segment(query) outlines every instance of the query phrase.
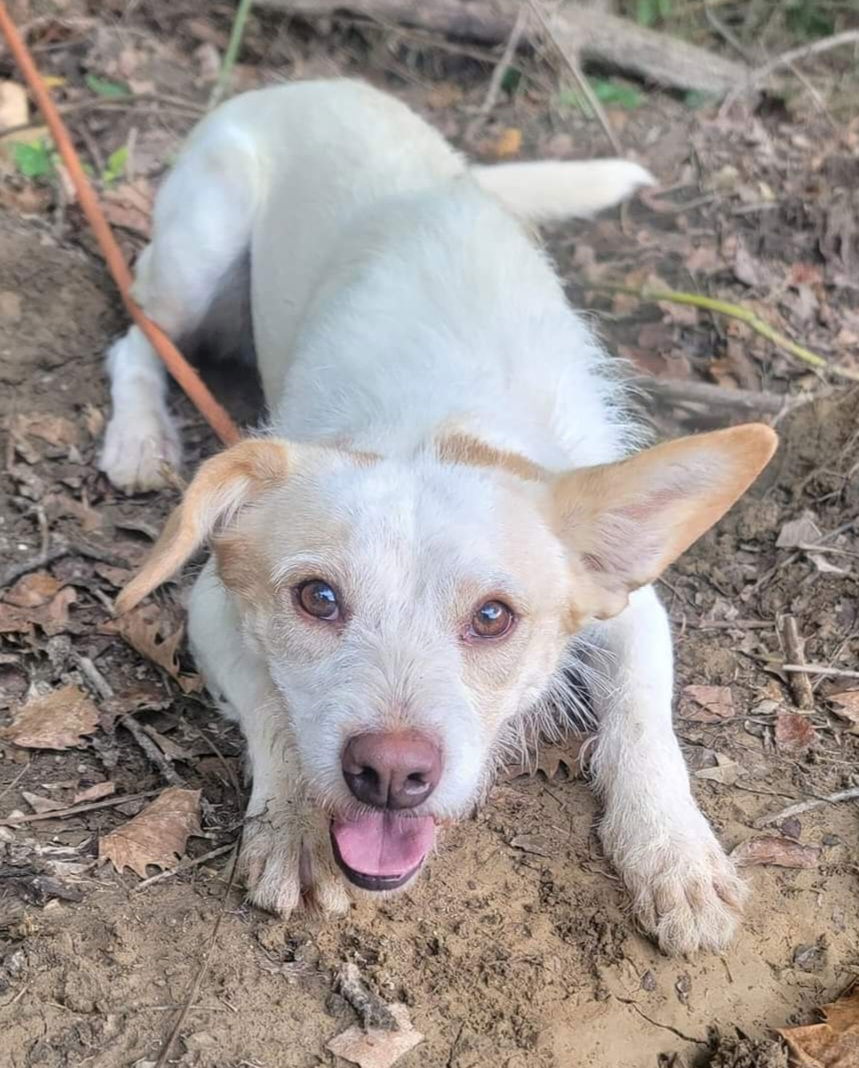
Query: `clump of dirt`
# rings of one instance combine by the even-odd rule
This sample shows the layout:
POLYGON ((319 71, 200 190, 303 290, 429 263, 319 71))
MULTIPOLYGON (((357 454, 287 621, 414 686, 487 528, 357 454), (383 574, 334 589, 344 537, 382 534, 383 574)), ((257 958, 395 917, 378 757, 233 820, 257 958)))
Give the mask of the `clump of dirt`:
POLYGON ((706 1068, 788 1068, 789 1061, 788 1052, 784 1044, 776 1040, 763 1039, 756 1040, 745 1037, 730 1038, 717 1033, 711 1039, 712 1053, 706 1063, 706 1068))

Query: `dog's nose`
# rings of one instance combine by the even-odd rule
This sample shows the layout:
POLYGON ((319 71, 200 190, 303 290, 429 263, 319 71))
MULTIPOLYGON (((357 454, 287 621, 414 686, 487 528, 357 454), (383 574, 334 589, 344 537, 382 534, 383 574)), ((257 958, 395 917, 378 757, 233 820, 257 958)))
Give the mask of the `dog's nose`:
POLYGON ((440 781, 442 760, 439 747, 425 736, 411 729, 406 731, 365 733, 351 738, 344 750, 341 762, 344 779, 355 797, 363 803, 385 809, 405 809, 415 807, 427 799, 440 781))

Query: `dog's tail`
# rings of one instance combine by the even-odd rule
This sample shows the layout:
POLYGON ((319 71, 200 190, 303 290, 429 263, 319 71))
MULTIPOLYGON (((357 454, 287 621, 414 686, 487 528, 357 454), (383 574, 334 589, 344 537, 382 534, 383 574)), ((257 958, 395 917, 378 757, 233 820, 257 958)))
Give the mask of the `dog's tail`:
POLYGON ((654 179, 646 169, 638 164, 620 159, 602 159, 587 161, 556 161, 524 162, 472 167, 472 173, 480 186, 497 197, 514 214, 526 220, 537 223, 563 220, 574 217, 589 217, 624 200, 640 187, 654 184, 654 179))

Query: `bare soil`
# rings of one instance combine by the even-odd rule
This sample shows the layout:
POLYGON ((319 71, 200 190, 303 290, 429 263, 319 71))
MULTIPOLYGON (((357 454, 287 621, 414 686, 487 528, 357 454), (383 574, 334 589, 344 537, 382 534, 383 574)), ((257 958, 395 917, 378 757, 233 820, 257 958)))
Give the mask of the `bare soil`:
MULTIPOLYGON (((751 896, 741 936, 725 957, 665 958, 633 928, 622 887, 602 856, 594 830, 597 809, 585 781, 563 772, 499 781, 486 808, 445 834, 437 855, 414 890, 332 922, 301 914, 285 923, 245 906, 225 855, 138 890, 139 878, 96 863, 99 838, 139 811, 144 801, 0 827, 0 1061, 15 1068, 152 1065, 202 966, 208 962, 170 1062, 203 1068, 298 1068, 342 1064, 324 1045, 356 1020, 354 1010, 334 991, 333 973, 349 960, 385 1001, 404 1001, 425 1040, 397 1064, 479 1068, 657 1068, 786 1068, 788 1055, 772 1029, 810 1020, 859 976, 859 831, 856 802, 821 806, 766 832, 820 849, 813 868, 750 867, 751 896)), ((833 248, 832 207, 856 195, 845 177, 855 122, 836 135, 821 118, 784 112, 728 122, 652 92, 640 109, 613 116, 622 137, 670 191, 617 216, 562 229, 548 239, 578 303, 588 301, 607 341, 648 373, 819 397, 779 420, 783 447, 757 489, 668 574, 662 590, 677 632, 677 718, 700 803, 729 849, 759 834, 754 822, 791 804, 858 785, 859 739, 826 696, 858 684, 816 676, 810 738, 798 745, 776 725, 793 706, 776 625, 783 612, 795 615, 809 661, 854 669, 859 663, 859 535, 855 525, 831 536, 825 556, 775 545, 784 524, 809 510, 823 535, 843 527, 859 513, 859 391, 825 386, 803 366, 734 324, 583 291, 581 278, 595 265, 614 280, 656 272, 671 283, 758 302, 828 357, 848 357, 859 301, 843 275, 855 235, 833 248), (704 723, 689 684, 730 688, 734 714, 704 723)), ((205 695, 183 695, 169 677, 106 630, 111 598, 154 536, 176 495, 123 498, 96 471, 98 437, 107 402, 101 355, 124 318, 74 206, 61 209, 47 187, 37 208, 22 215, 20 179, 5 175, 7 210, 0 212, 0 413, 6 425, 0 540, 2 566, 35 560, 44 542, 70 550, 44 568, 78 594, 65 624, 0 634, 0 724, 31 694, 69 681, 88 689, 76 656, 90 657, 118 695, 145 692, 137 718, 177 746, 171 766, 187 786, 202 790, 204 837, 191 839, 187 855, 194 858, 234 840, 241 820, 241 737, 216 715, 205 695), (79 436, 74 444, 14 433, 16 416, 68 418, 79 436)), ((245 84, 284 74, 359 72, 397 91, 460 141, 485 88, 486 66, 430 48, 406 63, 401 49, 358 46, 347 27, 318 39, 305 27, 279 36, 269 15, 251 25, 245 84)), ((204 23, 187 3, 171 11, 145 4, 131 21, 100 20, 94 42, 65 29, 43 59, 75 80, 85 68, 114 78, 123 46, 139 78, 199 101, 207 86, 198 49, 207 32, 222 47, 224 12, 204 23)), ((119 795, 162 788, 162 776, 119 723, 109 717, 82 747, 55 753, 0 744, 0 817, 32 810, 23 792, 68 804, 80 789, 110 780, 119 795)), ((604 155, 599 130, 578 114, 560 117, 535 90, 499 104, 472 151, 493 159, 492 138, 510 126, 522 132, 522 154, 604 155)), ((136 126, 138 172, 153 183, 190 119, 140 116, 130 107, 96 119, 88 134, 109 153, 136 126)), ((177 393, 189 465, 216 449, 211 434, 177 393)), ((653 417, 666 432, 714 424, 713 413, 663 408, 653 417)), ((222 372, 215 386, 245 416, 253 399, 247 384, 222 372)), ((189 576, 161 595, 162 610, 177 614, 189 576)), ((122 231, 131 252, 144 238, 130 226, 122 231)))

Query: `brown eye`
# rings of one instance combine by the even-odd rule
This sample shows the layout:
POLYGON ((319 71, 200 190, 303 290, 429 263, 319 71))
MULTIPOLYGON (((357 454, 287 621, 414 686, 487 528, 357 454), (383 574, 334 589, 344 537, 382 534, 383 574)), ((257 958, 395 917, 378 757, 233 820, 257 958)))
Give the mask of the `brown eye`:
POLYGON ((514 618, 512 610, 501 601, 491 600, 481 605, 473 615, 470 628, 472 635, 481 638, 498 638, 503 636, 510 630, 514 618))
POLYGON ((332 587, 322 580, 315 579, 302 583, 296 591, 299 604, 304 611, 315 618, 327 621, 338 620, 340 612, 337 596, 332 587))

